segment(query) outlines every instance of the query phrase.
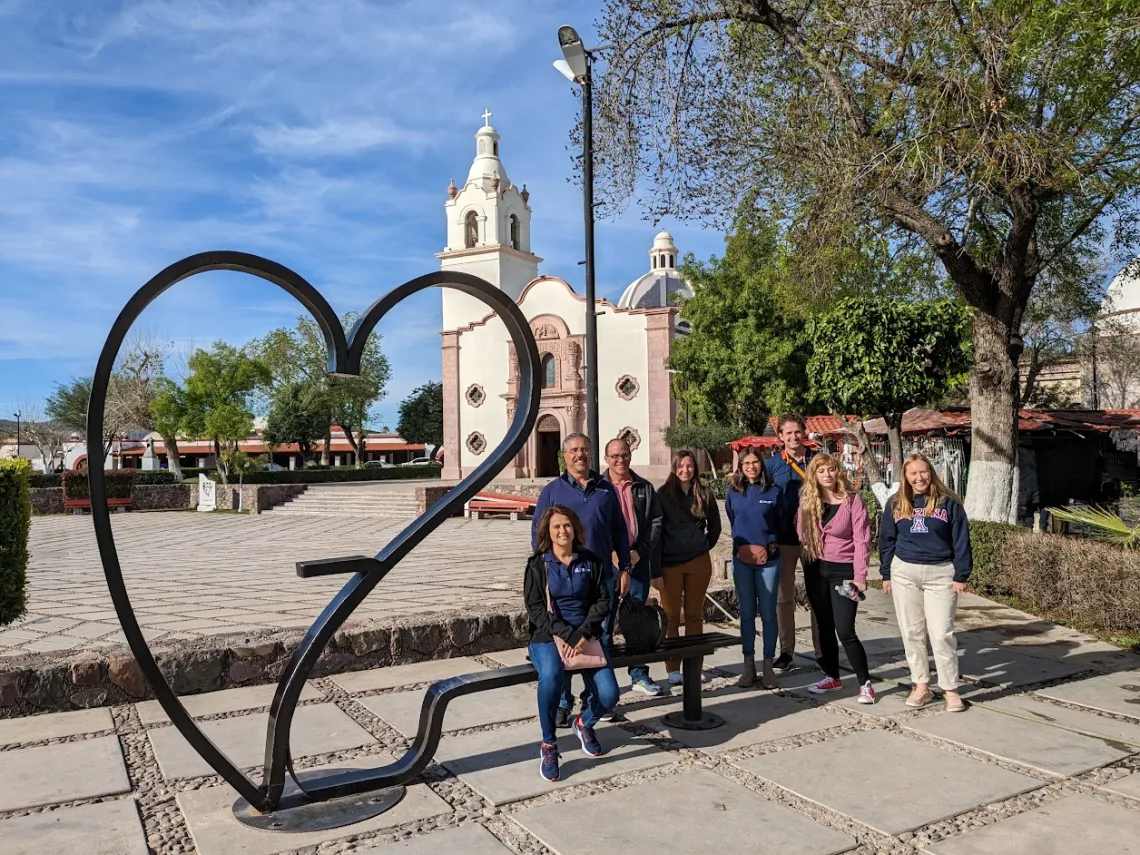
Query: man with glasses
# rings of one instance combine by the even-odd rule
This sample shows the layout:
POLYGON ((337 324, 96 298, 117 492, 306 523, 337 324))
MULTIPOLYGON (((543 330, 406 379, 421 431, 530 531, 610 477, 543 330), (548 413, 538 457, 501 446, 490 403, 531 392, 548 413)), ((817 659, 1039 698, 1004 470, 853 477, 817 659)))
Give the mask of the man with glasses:
MULTIPOLYGON (((659 558, 663 520, 663 512, 654 486, 630 469, 631 453, 627 440, 616 438, 607 443, 605 455, 608 466, 604 477, 610 482, 618 500, 631 546, 630 552, 631 574, 628 594, 644 602, 648 599, 650 587, 660 590, 662 573, 659 558)), ((664 690, 650 678, 647 665, 628 668, 634 689, 650 696, 658 696, 664 690)))
MULTIPOLYGON (((573 510, 581 520, 585 533, 585 548, 605 561, 617 555, 610 580, 616 595, 611 598, 611 617, 604 623, 602 643, 608 652, 612 639, 612 626, 619 598, 629 592, 631 581, 630 543, 624 518, 611 483, 591 468, 592 451, 588 437, 580 433, 572 433, 564 440, 563 449, 566 471, 543 489, 537 501, 532 522, 532 548, 537 549, 537 524, 547 508, 553 505, 563 505, 573 510)), ((570 672, 566 672, 562 696, 556 718, 556 728, 570 728, 573 702, 570 672)))

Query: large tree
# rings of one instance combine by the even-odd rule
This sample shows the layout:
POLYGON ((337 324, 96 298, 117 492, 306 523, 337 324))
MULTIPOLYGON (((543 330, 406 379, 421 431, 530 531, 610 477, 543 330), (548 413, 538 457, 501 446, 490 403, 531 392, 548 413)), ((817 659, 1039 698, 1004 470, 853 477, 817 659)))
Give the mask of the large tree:
POLYGON ((936 403, 970 364, 969 313, 959 304, 951 300, 913 301, 879 297, 864 298, 854 297, 839 301, 831 311, 812 320, 808 331, 816 347, 806 369, 814 392, 836 412, 881 416, 887 424, 894 480, 899 481, 902 471, 901 427, 903 415, 909 408, 936 403))
POLYGON ((285 383, 274 391, 263 435, 266 444, 274 448, 284 445, 296 444, 306 465, 312 460, 315 445, 326 435, 329 427, 329 409, 321 386, 314 383, 285 383))
POLYGON ((762 432, 768 415, 773 411, 799 409, 808 403, 805 367, 810 349, 803 335, 803 308, 782 297, 785 279, 783 243, 777 223, 750 205, 743 205, 726 239, 725 254, 703 263, 687 256, 679 272, 693 287, 693 296, 680 306, 691 333, 676 340, 668 367, 678 373, 677 390, 698 422, 731 424, 742 434, 762 432))
POLYGON ((443 388, 440 382, 430 382, 417 388, 400 405, 397 432, 408 443, 421 443, 433 451, 443 443, 443 388))
POLYGON ((1140 160, 1140 12, 1134 0, 811 0, 610 0, 599 25, 609 67, 596 74, 600 179, 612 198, 642 197, 651 214, 706 215, 726 210, 743 191, 754 190, 798 213, 796 227, 808 246, 829 247, 855 223, 924 241, 973 313, 974 364, 969 378, 973 428, 968 512, 977 519, 1012 520, 1016 503, 1016 410, 1024 315, 1038 280, 1112 237, 1121 246, 1135 237, 1140 160))
POLYGON ((253 430, 252 393, 270 382, 271 371, 265 362, 218 340, 210 350, 198 349, 189 358, 187 364, 188 371, 182 395, 183 417, 182 432, 187 435, 207 438, 213 443, 219 471, 224 483, 228 483, 229 472, 227 462, 238 449, 240 441, 248 437, 253 430))
MULTIPOLYGON (((362 356, 360 376, 354 377, 330 377, 327 373, 327 352, 324 338, 312 317, 301 315, 294 329, 280 328, 251 343, 248 349, 272 368, 272 384, 274 388, 284 385, 307 385, 325 401, 328 409, 322 463, 328 464, 328 450, 331 439, 329 427, 334 424, 342 428, 354 452, 358 468, 363 465, 363 448, 367 420, 373 406, 384 397, 386 385, 390 377, 390 365, 381 350, 379 333, 373 332, 369 337, 362 356)), ((350 329, 356 318, 355 314, 347 312, 341 320, 345 329, 350 329)))

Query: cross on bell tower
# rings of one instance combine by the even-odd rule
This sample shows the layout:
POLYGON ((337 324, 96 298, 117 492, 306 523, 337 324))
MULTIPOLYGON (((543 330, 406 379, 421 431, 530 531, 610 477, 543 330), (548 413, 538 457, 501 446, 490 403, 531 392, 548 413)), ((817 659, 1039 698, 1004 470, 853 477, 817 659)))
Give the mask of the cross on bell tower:
POLYGON ((484 118, 485 124, 484 126, 487 127, 489 126, 489 119, 494 115, 489 109, 485 109, 485 111, 482 115, 482 118, 484 118))

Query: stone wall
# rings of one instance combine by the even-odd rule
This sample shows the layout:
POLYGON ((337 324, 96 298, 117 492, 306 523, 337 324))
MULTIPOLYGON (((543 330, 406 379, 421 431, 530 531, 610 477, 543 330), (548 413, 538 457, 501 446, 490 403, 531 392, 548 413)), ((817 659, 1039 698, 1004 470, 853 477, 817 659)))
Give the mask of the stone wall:
POLYGON ((527 483, 502 483, 494 482, 486 488, 487 492, 537 499, 549 480, 549 479, 527 483))
MULTIPOLYGON (((132 490, 133 509, 141 511, 193 509, 197 507, 198 484, 169 484, 165 485, 135 485, 132 490)), ((240 490, 244 497, 241 507, 253 515, 275 506, 305 491, 307 484, 282 484, 278 485, 243 485, 240 490)), ((62 488, 32 488, 31 493, 34 514, 63 514, 64 510, 62 488)), ((239 505, 239 487, 234 485, 224 488, 219 484, 216 492, 218 509, 235 510, 239 505)), ((447 488, 437 488, 419 488, 446 491, 447 488)))
MULTIPOLYGON (((234 510, 240 507, 251 514, 258 514, 304 492, 308 485, 301 484, 243 485, 239 488, 235 483, 225 487, 218 483, 216 490, 216 508, 226 510, 234 510)), ((197 508, 198 500, 198 485, 191 486, 191 508, 197 508)))
POLYGON ((191 484, 169 484, 167 485, 135 485, 132 490, 133 510, 185 510, 190 508, 191 490, 191 484))
MULTIPOLYGON (((378 622, 350 622, 336 634, 319 659, 312 675, 317 676, 437 659, 476 655, 524 646, 529 640, 528 621, 524 610, 453 613, 378 622)), ((0 719, 133 702, 154 697, 129 649, 122 647, 72 654, 46 654, 6 659, 0 667, 0 719)), ((241 686, 277 682, 304 633, 298 629, 248 637, 222 636, 182 643, 177 649, 154 650, 155 658, 176 694, 187 695, 241 686)))

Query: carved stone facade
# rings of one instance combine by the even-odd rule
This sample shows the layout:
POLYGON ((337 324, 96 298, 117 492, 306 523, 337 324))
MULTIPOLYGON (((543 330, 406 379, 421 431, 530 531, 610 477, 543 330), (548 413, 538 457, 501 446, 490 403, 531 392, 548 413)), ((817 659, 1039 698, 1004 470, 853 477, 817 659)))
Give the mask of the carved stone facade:
POLYGON ((615 386, 615 390, 620 398, 627 401, 632 400, 636 397, 639 392, 641 387, 636 378, 627 374, 619 378, 615 386))

